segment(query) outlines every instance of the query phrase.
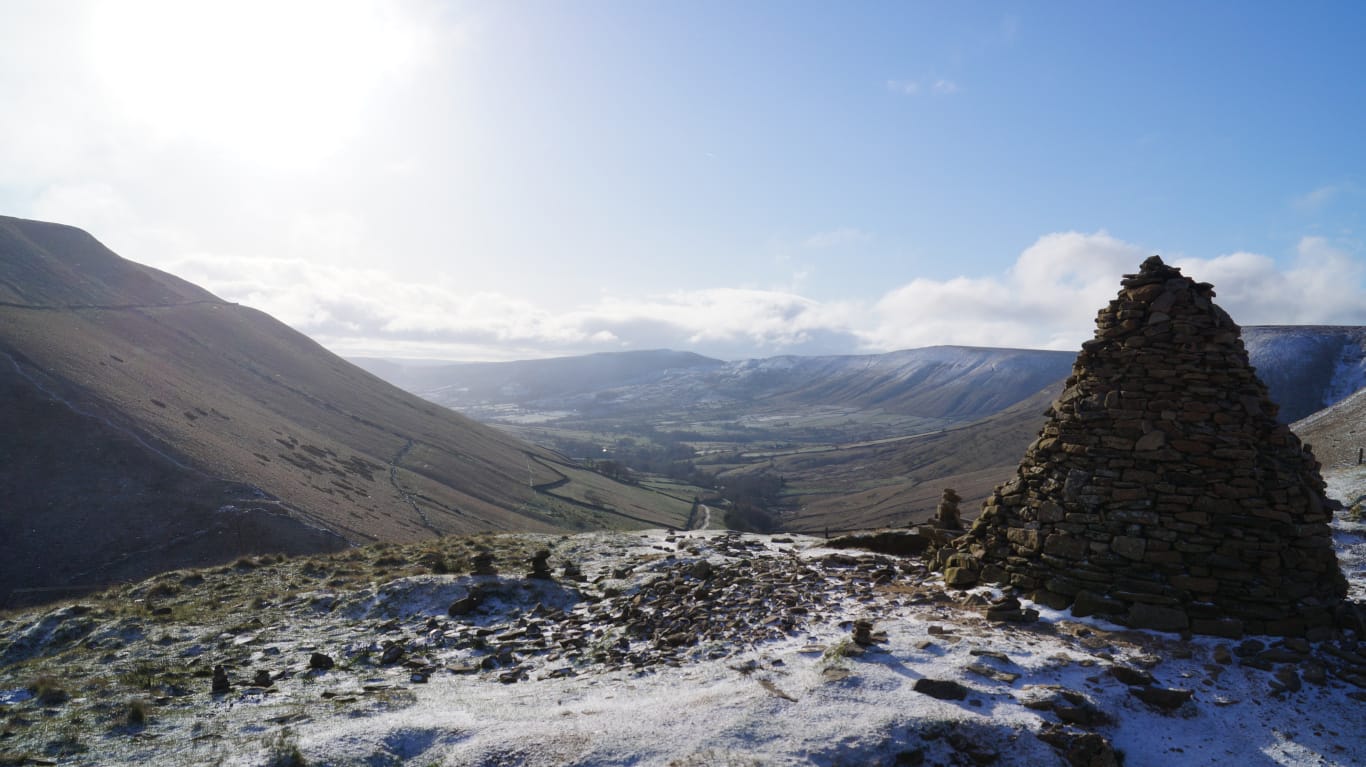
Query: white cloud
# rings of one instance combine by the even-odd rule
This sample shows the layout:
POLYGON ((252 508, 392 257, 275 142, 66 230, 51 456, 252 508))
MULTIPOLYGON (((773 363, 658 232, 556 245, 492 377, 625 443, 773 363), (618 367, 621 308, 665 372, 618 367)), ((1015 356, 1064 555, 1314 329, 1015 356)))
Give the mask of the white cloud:
POLYGON ((464 359, 509 359, 509 349, 524 357, 649 348, 681 348, 726 357, 787 353, 833 353, 853 349, 857 342, 849 326, 857 314, 849 304, 824 304, 793 294, 774 291, 720 288, 635 297, 604 296, 591 303, 560 312, 550 312, 518 297, 492 292, 465 292, 446 284, 403 282, 380 270, 318 265, 302 259, 196 256, 165 265, 169 270, 230 300, 260 309, 333 348, 355 354, 411 354, 464 359))
MULTIPOLYGON (((686 349, 725 358, 796 354, 872 352, 946 344, 1074 350, 1093 333, 1095 313, 1116 296, 1122 274, 1133 272, 1152 251, 1103 233, 1064 232, 1045 235, 1021 252, 1010 269, 996 276, 912 280, 872 301, 818 302, 790 291, 720 288, 631 296, 605 294, 564 311, 550 311, 524 298, 491 291, 471 291, 439 282, 405 282, 380 269, 317 264, 300 258, 229 258, 200 255, 166 265, 170 270, 226 298, 260 308, 344 354, 415 355, 456 359, 505 359, 648 348, 686 349)), ((1346 251, 1319 237, 1301 240, 1294 263, 1286 269, 1262 254, 1235 253, 1208 259, 1167 259, 1194 279, 1215 284, 1219 302, 1240 324, 1366 324, 1366 308, 1362 304, 1366 266, 1346 251)))
POLYGON ((868 242, 873 239, 873 235, 855 227, 841 227, 835 229, 816 233, 806 238, 803 243, 806 248, 821 249, 854 245, 868 242))
POLYGON ((912 96, 925 92, 941 95, 951 95, 959 92, 960 87, 955 81, 944 78, 918 78, 916 79, 890 79, 886 81, 887 89, 895 93, 912 96))
POLYGON ((1311 212, 1321 209, 1342 193, 1344 189, 1341 185, 1329 184, 1317 188, 1295 199, 1292 204, 1296 209, 1307 212, 1311 212))
POLYGON ((1289 268, 1280 268, 1274 260, 1262 255, 1240 252, 1210 259, 1185 259, 1175 262, 1190 277, 1214 284, 1218 303, 1240 324, 1366 324, 1366 263, 1321 237, 1303 237, 1298 244, 1295 260, 1289 268))
POLYGON ((883 350, 945 344, 1008 347, 1077 348, 1092 332, 1095 311, 1115 295, 1121 274, 1134 269, 1149 253, 1138 246, 1120 241, 1103 232, 1087 235, 1071 232, 1046 235, 1022 253, 1004 276, 974 278, 960 277, 944 281, 919 279, 887 293, 871 307, 874 321, 862 336, 867 347, 883 350))
MULTIPOLYGON (((889 292, 872 306, 873 321, 859 333, 866 348, 880 350, 943 344, 1074 349, 1093 334, 1095 313, 1117 294, 1121 275, 1133 272, 1152 251, 1101 232, 1090 234, 1069 232, 1045 235, 1021 254, 1003 277, 959 278, 943 281, 919 279, 889 292)), ((1366 263, 1321 238, 1307 237, 1300 241, 1294 263, 1286 269, 1267 256, 1240 252, 1209 259, 1168 258, 1189 277, 1215 285, 1219 303, 1239 324, 1366 324, 1366 263)))

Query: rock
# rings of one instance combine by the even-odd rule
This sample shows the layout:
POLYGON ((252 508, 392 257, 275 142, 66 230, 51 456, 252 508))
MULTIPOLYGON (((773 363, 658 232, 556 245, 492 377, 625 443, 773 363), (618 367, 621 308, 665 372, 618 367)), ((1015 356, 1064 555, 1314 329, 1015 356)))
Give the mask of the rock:
POLYGON ((398 663, 403 656, 405 650, 403 642, 392 642, 385 645, 381 654, 380 661, 381 665, 390 665, 398 663))
POLYGON ((1283 666, 1275 671, 1273 675, 1275 680, 1272 684, 1273 691, 1279 692, 1283 691, 1292 693, 1300 691, 1302 687, 1301 679, 1294 668, 1289 666, 1283 666))
POLYGON ((952 588, 969 588, 976 585, 978 581, 978 576, 977 571, 962 567, 947 567, 944 572, 944 577, 945 585, 952 588))
POLYGON ((1301 668, 1301 676, 1304 681, 1319 686, 1324 685, 1327 681, 1327 667, 1321 662, 1314 660, 1304 662, 1301 668))
POLYGON ((1130 694, 1152 707, 1165 713, 1169 713, 1179 708, 1193 697, 1193 691, 1181 689, 1164 688, 1149 686, 1138 688, 1130 688, 1130 694))
POLYGON ((1109 598, 1095 592, 1087 590, 1077 592, 1072 608, 1072 614, 1076 617, 1085 617, 1098 614, 1111 615, 1120 615, 1127 611, 1124 603, 1118 600, 1109 598))
POLYGON ((829 540, 825 544, 828 548, 845 549, 859 549, 897 556, 912 556, 924 553, 929 548, 930 538, 919 534, 916 530, 897 529, 879 531, 875 533, 860 533, 841 536, 829 540))
POLYGON ((1147 686, 1153 684, 1154 680, 1153 676, 1149 673, 1145 671, 1124 666, 1117 665, 1109 666, 1109 671, 1110 675, 1123 684, 1130 686, 1147 686))
POLYGON ((711 577, 713 570, 712 564, 707 560, 703 559, 699 559, 690 567, 689 574, 693 577, 700 580, 706 580, 711 577))
POLYGON ((253 685, 257 687, 269 687, 273 684, 271 672, 265 670, 258 670, 255 675, 253 681, 253 685))
POLYGON ((466 596, 456 600, 448 607, 448 615, 452 617, 458 617, 467 615, 477 609, 480 603, 479 597, 475 593, 471 593, 466 596))
POLYGON ((1110 741, 1097 733, 1072 731, 1057 725, 1046 725, 1036 736, 1056 749, 1071 767, 1119 767, 1120 761, 1110 741))
POLYGON ((940 700, 964 700, 967 696, 969 690, 961 684, 952 680, 938 680, 926 678, 916 679, 913 685, 913 690, 940 700))
POLYGON ((981 663, 973 663, 965 665, 964 670, 975 674, 981 676, 1008 684, 1012 684, 1020 678, 1021 674, 996 669, 981 663))
POLYGON ((328 670, 334 668, 335 662, 332 657, 320 652, 314 652, 310 655, 309 664, 309 668, 315 670, 328 670))
POLYGON ((1179 632, 1189 628, 1189 619, 1186 613, 1180 609, 1164 607, 1142 603, 1138 603, 1131 606, 1127 617, 1130 627, 1169 632, 1179 632))

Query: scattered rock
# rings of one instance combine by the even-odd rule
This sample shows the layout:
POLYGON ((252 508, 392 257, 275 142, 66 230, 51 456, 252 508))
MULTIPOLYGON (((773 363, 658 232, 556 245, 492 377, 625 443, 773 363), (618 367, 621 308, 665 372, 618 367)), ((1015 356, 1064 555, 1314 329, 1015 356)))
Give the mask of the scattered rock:
POLYGON ((967 671, 981 676, 1008 684, 1012 684, 1019 679, 1021 675, 1017 673, 996 669, 981 663, 972 663, 967 665, 963 668, 967 671))
POLYGON ((314 652, 310 655, 309 664, 309 668, 313 670, 328 670, 334 668, 335 662, 333 658, 321 652, 314 652))
POLYGON ((1154 680, 1153 675, 1145 671, 1141 670, 1119 665, 1111 665, 1108 670, 1111 676, 1123 684, 1130 686, 1148 686, 1153 684, 1154 680))
POLYGON ((1152 707, 1165 713, 1169 713, 1179 708, 1193 697, 1193 691, 1191 690, 1147 686, 1139 688, 1130 688, 1130 694, 1152 707))
POLYGON ((404 655, 405 649, 403 642, 390 642, 385 645, 380 657, 380 665, 392 665, 398 663, 404 655))
POLYGON ((466 596, 456 600, 448 607, 448 615, 452 617, 459 617, 467 615, 474 611, 480 605, 480 599, 475 593, 471 593, 466 596))
POLYGON ((968 689, 958 682, 951 680, 939 680, 927 678, 916 679, 913 685, 913 690, 940 700, 964 700, 968 694, 968 689))
POLYGON ((1046 725, 1036 736, 1056 749, 1071 767, 1119 767, 1120 762, 1111 742, 1103 736, 1092 732, 1077 732, 1058 725, 1046 725))

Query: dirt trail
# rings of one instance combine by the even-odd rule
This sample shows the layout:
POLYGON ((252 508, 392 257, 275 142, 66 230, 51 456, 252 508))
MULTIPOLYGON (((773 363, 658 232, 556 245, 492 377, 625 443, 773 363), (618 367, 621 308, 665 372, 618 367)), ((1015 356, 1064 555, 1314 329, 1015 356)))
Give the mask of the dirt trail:
POLYGON ((391 460, 389 464, 389 478, 392 486, 404 501, 410 505, 418 516, 423 527, 438 535, 443 534, 441 530, 432 525, 428 516, 422 509, 412 494, 406 491, 398 481, 397 472, 401 466, 402 461, 416 444, 410 437, 391 460))

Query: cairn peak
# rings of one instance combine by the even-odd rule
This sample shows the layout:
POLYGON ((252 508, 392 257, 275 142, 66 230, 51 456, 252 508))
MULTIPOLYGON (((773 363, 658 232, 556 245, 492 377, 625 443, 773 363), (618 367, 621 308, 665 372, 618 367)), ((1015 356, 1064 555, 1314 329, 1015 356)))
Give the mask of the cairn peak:
POLYGON ((1122 280, 1118 297, 1098 313, 1095 337, 1083 344, 1062 394, 1046 412, 1049 420, 1022 459, 1015 477, 995 490, 968 533, 939 555, 950 581, 962 585, 984 580, 1019 587, 1050 607, 1072 607, 1074 614, 1103 614, 1137 627, 1233 636, 1246 632, 1294 635, 1343 623, 1345 586, 1331 543, 1331 509, 1313 453, 1275 418, 1277 408, 1251 366, 1237 324, 1212 301, 1214 291, 1152 255, 1122 280))

